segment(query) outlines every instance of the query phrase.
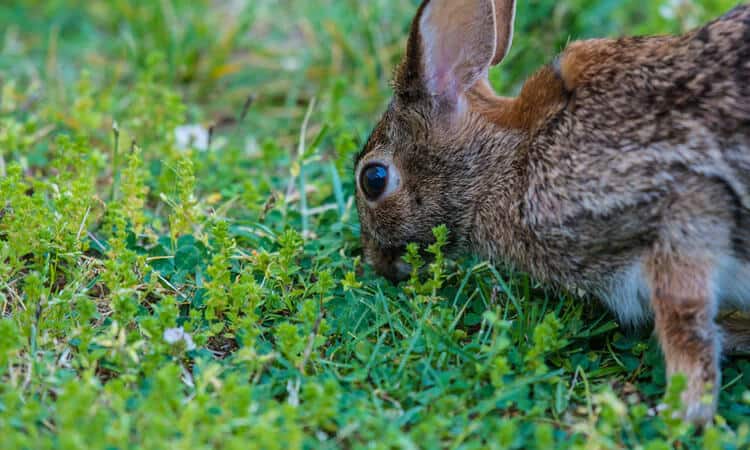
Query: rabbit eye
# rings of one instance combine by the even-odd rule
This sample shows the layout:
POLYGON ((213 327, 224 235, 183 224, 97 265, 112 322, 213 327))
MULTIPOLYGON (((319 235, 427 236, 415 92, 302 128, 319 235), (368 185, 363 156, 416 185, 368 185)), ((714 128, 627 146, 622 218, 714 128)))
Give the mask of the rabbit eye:
POLYGON ((361 173, 360 185, 362 190, 369 201, 377 200, 384 192, 388 184, 388 169, 383 164, 373 164, 364 168, 361 173))

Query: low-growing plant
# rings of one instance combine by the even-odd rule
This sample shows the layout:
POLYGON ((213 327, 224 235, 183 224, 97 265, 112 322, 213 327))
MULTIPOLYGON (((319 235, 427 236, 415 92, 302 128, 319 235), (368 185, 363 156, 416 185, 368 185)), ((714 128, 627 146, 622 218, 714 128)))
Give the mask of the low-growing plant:
MULTIPOLYGON (((0 228, 0 447, 18 449, 67 448, 464 448, 644 448, 747 448, 750 444, 750 362, 732 357, 725 365, 717 422, 699 433, 672 415, 679 409, 680 378, 672 381, 667 396, 659 349, 649 336, 618 328, 609 314, 583 297, 541 288, 525 275, 474 260, 452 260, 444 253, 451 231, 437 226, 432 245, 407 247, 410 280, 397 287, 377 277, 362 259, 349 165, 387 96, 387 82, 416 2, 287 1, 281 2, 9 0, 0 9, 0 228), (179 141, 175 130, 186 125, 210 136, 208 147, 179 141)), ((544 57, 551 56, 570 38, 634 31, 676 31, 728 9, 731 2, 540 0, 520 4, 520 39, 502 73, 492 71, 493 84, 511 94, 544 57)))

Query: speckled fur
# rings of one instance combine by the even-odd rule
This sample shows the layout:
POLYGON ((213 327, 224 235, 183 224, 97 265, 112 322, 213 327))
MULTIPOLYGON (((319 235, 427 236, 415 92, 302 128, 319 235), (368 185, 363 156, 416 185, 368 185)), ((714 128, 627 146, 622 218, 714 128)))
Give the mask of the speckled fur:
MULTIPOLYGON (((368 161, 384 161, 399 169, 402 183, 398 191, 374 205, 357 198, 365 254, 379 272, 395 280, 404 270, 396 264, 406 242, 429 243, 433 226, 445 223, 451 231, 451 249, 456 252, 470 251, 530 273, 541 281, 598 294, 624 323, 642 323, 652 318, 667 361, 668 373, 687 372, 686 417, 700 423, 711 419, 715 404, 701 404, 701 395, 719 384, 720 329, 713 323, 718 310, 726 306, 750 307, 750 6, 741 6, 704 27, 679 37, 600 39, 573 43, 554 61, 531 77, 517 99, 496 97, 483 77, 456 99, 456 106, 428 90, 424 81, 423 41, 418 22, 430 0, 421 5, 408 40, 407 55, 395 75, 395 97, 357 160, 357 171, 368 161)), ((740 335, 750 329, 734 326, 729 341, 744 342, 740 335)), ((495 0, 495 11, 509 11, 510 0, 495 0)), ((462 2, 467 9, 482 2, 474 0, 462 2)), ((482 39, 484 29, 466 39, 482 39)))

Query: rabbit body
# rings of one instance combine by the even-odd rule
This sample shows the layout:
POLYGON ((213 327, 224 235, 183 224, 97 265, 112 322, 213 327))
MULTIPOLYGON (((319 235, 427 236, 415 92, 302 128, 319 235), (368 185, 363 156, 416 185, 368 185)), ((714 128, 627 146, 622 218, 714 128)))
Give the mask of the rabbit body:
POLYGON ((407 54, 396 75, 394 99, 357 160, 358 203, 365 254, 379 272, 396 280, 409 270, 399 259, 407 242, 429 243, 432 227, 444 223, 451 229, 453 251, 471 251, 530 273, 539 280, 595 294, 626 324, 653 320, 666 360, 668 374, 686 373, 689 387, 683 395, 686 417, 700 423, 711 419, 718 393, 722 330, 714 321, 720 308, 750 308, 750 6, 740 6, 708 25, 682 36, 591 40, 573 43, 554 61, 529 79, 516 99, 496 97, 487 80, 486 69, 503 58, 510 44, 515 3, 509 0, 427 1, 422 4, 412 27, 407 54), (388 185, 379 197, 365 187, 362 175, 372 164, 384 167, 389 173, 388 185), (713 394, 713 401, 703 401, 706 393, 713 394))
MULTIPOLYGON (((558 73, 567 86, 565 103, 519 144, 523 170, 515 189, 524 192, 511 220, 517 223, 516 237, 494 227, 490 211, 496 207, 491 194, 479 215, 487 214, 482 233, 471 242, 487 256, 515 262, 540 278, 598 293, 625 322, 637 322, 649 317, 649 288, 643 274, 643 257, 657 245, 668 245, 678 252, 710 254, 714 268, 712 290, 717 298, 733 302, 750 302, 750 87, 750 8, 739 8, 722 19, 686 36, 593 41, 574 44, 560 56, 558 73), (565 70, 568 57, 583 65, 565 70), (504 243, 510 248, 485 248, 489 242, 504 243), (517 237, 528 236, 518 249, 517 237)), ((497 184, 506 183, 498 176, 497 184)))

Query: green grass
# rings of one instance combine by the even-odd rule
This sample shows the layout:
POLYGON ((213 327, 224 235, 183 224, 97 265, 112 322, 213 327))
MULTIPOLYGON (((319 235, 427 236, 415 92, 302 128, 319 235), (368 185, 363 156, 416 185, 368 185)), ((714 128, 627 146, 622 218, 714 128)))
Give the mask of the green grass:
MULTIPOLYGON (((524 448, 750 448, 750 361, 739 358, 725 360, 718 423, 700 434, 670 416, 678 406, 678 391, 665 394, 664 367, 649 330, 622 330, 596 301, 544 289, 529 278, 473 259, 450 261, 439 258, 424 277, 394 288, 361 262, 350 163, 389 96, 388 78, 401 53, 414 2, 372 1, 5 0, 0 6, 0 445, 7 449, 82 448, 524 448), (179 148, 173 130, 190 123, 213 129, 210 149, 179 148)), ((548 60, 571 38, 638 33, 677 32, 730 9, 732 0, 695 2, 583 0, 538 0, 520 3, 515 46, 507 62, 491 73, 498 90, 512 95, 526 75, 548 60)))

